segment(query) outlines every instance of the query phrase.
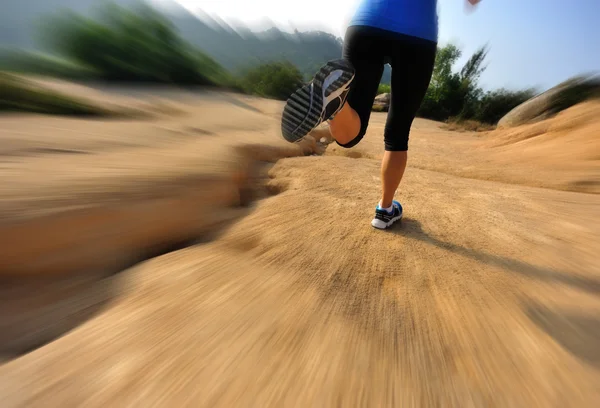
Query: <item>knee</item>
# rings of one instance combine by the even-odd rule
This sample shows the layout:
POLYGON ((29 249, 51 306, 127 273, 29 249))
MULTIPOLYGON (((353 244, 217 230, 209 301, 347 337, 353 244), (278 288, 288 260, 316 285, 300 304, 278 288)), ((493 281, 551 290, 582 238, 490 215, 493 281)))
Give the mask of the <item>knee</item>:
POLYGON ((385 151, 408 151, 409 135, 409 129, 393 129, 386 126, 384 135, 385 151))
POLYGON ((408 151, 408 141, 402 142, 393 141, 391 142, 385 141, 385 151, 398 152, 404 152, 408 151))

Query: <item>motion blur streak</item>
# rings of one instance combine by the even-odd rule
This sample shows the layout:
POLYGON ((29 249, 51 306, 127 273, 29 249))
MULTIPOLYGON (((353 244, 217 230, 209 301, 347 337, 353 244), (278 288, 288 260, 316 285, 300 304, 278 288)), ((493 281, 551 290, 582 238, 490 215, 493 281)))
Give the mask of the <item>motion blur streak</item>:
POLYGON ((411 133, 408 170, 398 193, 406 211, 404 220, 386 233, 369 226, 377 199, 390 78, 384 75, 366 138, 350 151, 334 144, 326 126, 313 131, 301 144, 286 144, 279 131, 283 101, 327 60, 340 57, 341 39, 323 32, 285 33, 275 29, 259 35, 180 12, 173 17, 161 8, 99 8, 92 14, 89 1, 78 1, 72 15, 47 2, 36 3, 41 20, 36 52, 23 36, 24 19, 2 26, 0 39, 14 46, 0 57, 0 403, 1 407, 354 407, 488 407, 596 407, 600 405, 600 143, 599 78, 589 74, 569 79, 543 94, 534 89, 481 91, 476 75, 487 64, 485 46, 459 68, 459 49, 451 44, 440 48, 437 74, 411 133))

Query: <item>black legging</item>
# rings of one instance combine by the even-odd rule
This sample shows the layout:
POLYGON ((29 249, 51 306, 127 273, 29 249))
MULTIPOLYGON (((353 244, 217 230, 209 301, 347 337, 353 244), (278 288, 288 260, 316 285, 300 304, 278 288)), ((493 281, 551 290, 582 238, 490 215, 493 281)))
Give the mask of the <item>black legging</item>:
POLYGON ((342 58, 349 60, 355 68, 355 78, 351 86, 347 102, 359 115, 361 122, 361 129, 357 137, 347 144, 340 146, 349 148, 356 145, 365 136, 372 108, 386 63, 392 65, 391 101, 384 134, 385 146, 386 151, 408 151, 408 142, 411 125, 423 99, 430 82, 435 60, 437 46, 435 42, 408 36, 366 26, 350 26, 346 33, 342 58))

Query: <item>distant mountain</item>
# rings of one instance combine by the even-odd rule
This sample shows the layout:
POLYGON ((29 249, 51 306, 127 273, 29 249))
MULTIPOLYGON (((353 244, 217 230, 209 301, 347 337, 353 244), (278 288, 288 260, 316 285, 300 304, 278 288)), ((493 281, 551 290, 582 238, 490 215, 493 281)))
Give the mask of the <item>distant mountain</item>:
MULTIPOLYGON (((150 3, 162 12, 173 24, 183 39, 206 53, 231 72, 237 73, 263 62, 278 60, 288 60, 298 67, 308 78, 326 61, 340 57, 342 52, 342 39, 326 32, 318 31, 287 33, 274 27, 259 33, 254 32, 243 26, 232 27, 224 22, 206 15, 196 16, 172 0, 155 0, 150 3)), ((44 51, 37 40, 37 26, 46 16, 67 9, 86 15, 93 15, 103 4, 114 3, 128 8, 139 4, 141 0, 3 0, 0 6, 0 47, 14 47, 31 50, 44 51)), ((384 82, 389 82, 389 68, 384 75, 384 82)))

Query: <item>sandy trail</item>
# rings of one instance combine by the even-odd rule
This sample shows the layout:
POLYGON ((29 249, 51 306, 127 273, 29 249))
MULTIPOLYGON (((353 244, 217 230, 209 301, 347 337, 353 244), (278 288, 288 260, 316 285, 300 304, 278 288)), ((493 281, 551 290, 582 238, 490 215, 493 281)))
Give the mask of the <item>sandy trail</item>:
MULTIPOLYGON (((593 179, 596 162, 574 163, 552 189, 535 187, 548 183, 550 168, 529 161, 528 173, 517 156, 514 167, 507 168, 485 136, 445 132, 436 123, 418 120, 411 138, 410 167, 399 191, 407 215, 401 224, 388 232, 375 231, 369 226, 379 189, 380 132, 386 116, 375 113, 368 137, 350 153, 330 145, 325 156, 285 158, 268 167, 267 186, 272 195, 237 213, 234 221, 207 242, 156 257, 123 272, 76 286, 98 306, 62 337, 0 366, 0 397, 5 407, 126 406, 254 407, 317 406, 596 407, 600 402, 600 269, 599 195, 560 190, 582 176, 593 179)), ((208 170, 193 158, 204 157, 205 163, 241 141, 276 144, 279 103, 244 99, 260 112, 199 101, 189 115, 146 122, 104 124, 40 118, 27 122, 2 119, 13 154, 2 155, 13 176, 7 177, 3 203, 25 218, 32 216, 35 205, 48 207, 65 185, 75 186, 77 200, 105 197, 118 186, 158 182, 171 175, 223 171, 220 166, 208 170), (83 157, 15 153, 49 144, 56 149, 78 149, 90 152, 83 157), (90 179, 104 188, 103 196, 89 193, 90 179), (86 138, 71 136, 78 128, 89 133, 86 138), (201 137, 189 128, 203 128, 201 137), (44 130, 60 124, 62 131, 44 130), (124 140, 137 146, 119 147, 124 140), (67 170, 81 168, 77 176, 67 170)))
MULTIPOLYGON (((425 120, 416 120, 411 139, 410 166, 473 179, 499 181, 505 183, 596 194, 600 193, 600 146, 598 142, 600 102, 595 101, 581 104, 561 113, 554 118, 534 124, 482 133, 462 133, 445 131, 439 123, 425 120)), ((350 153, 356 156, 378 158, 382 155, 381 139, 377 137, 368 137, 350 153)), ((370 132, 377 135, 382 134, 385 123, 378 113, 370 132)), ((328 154, 349 154, 341 148, 329 149, 328 154)))

